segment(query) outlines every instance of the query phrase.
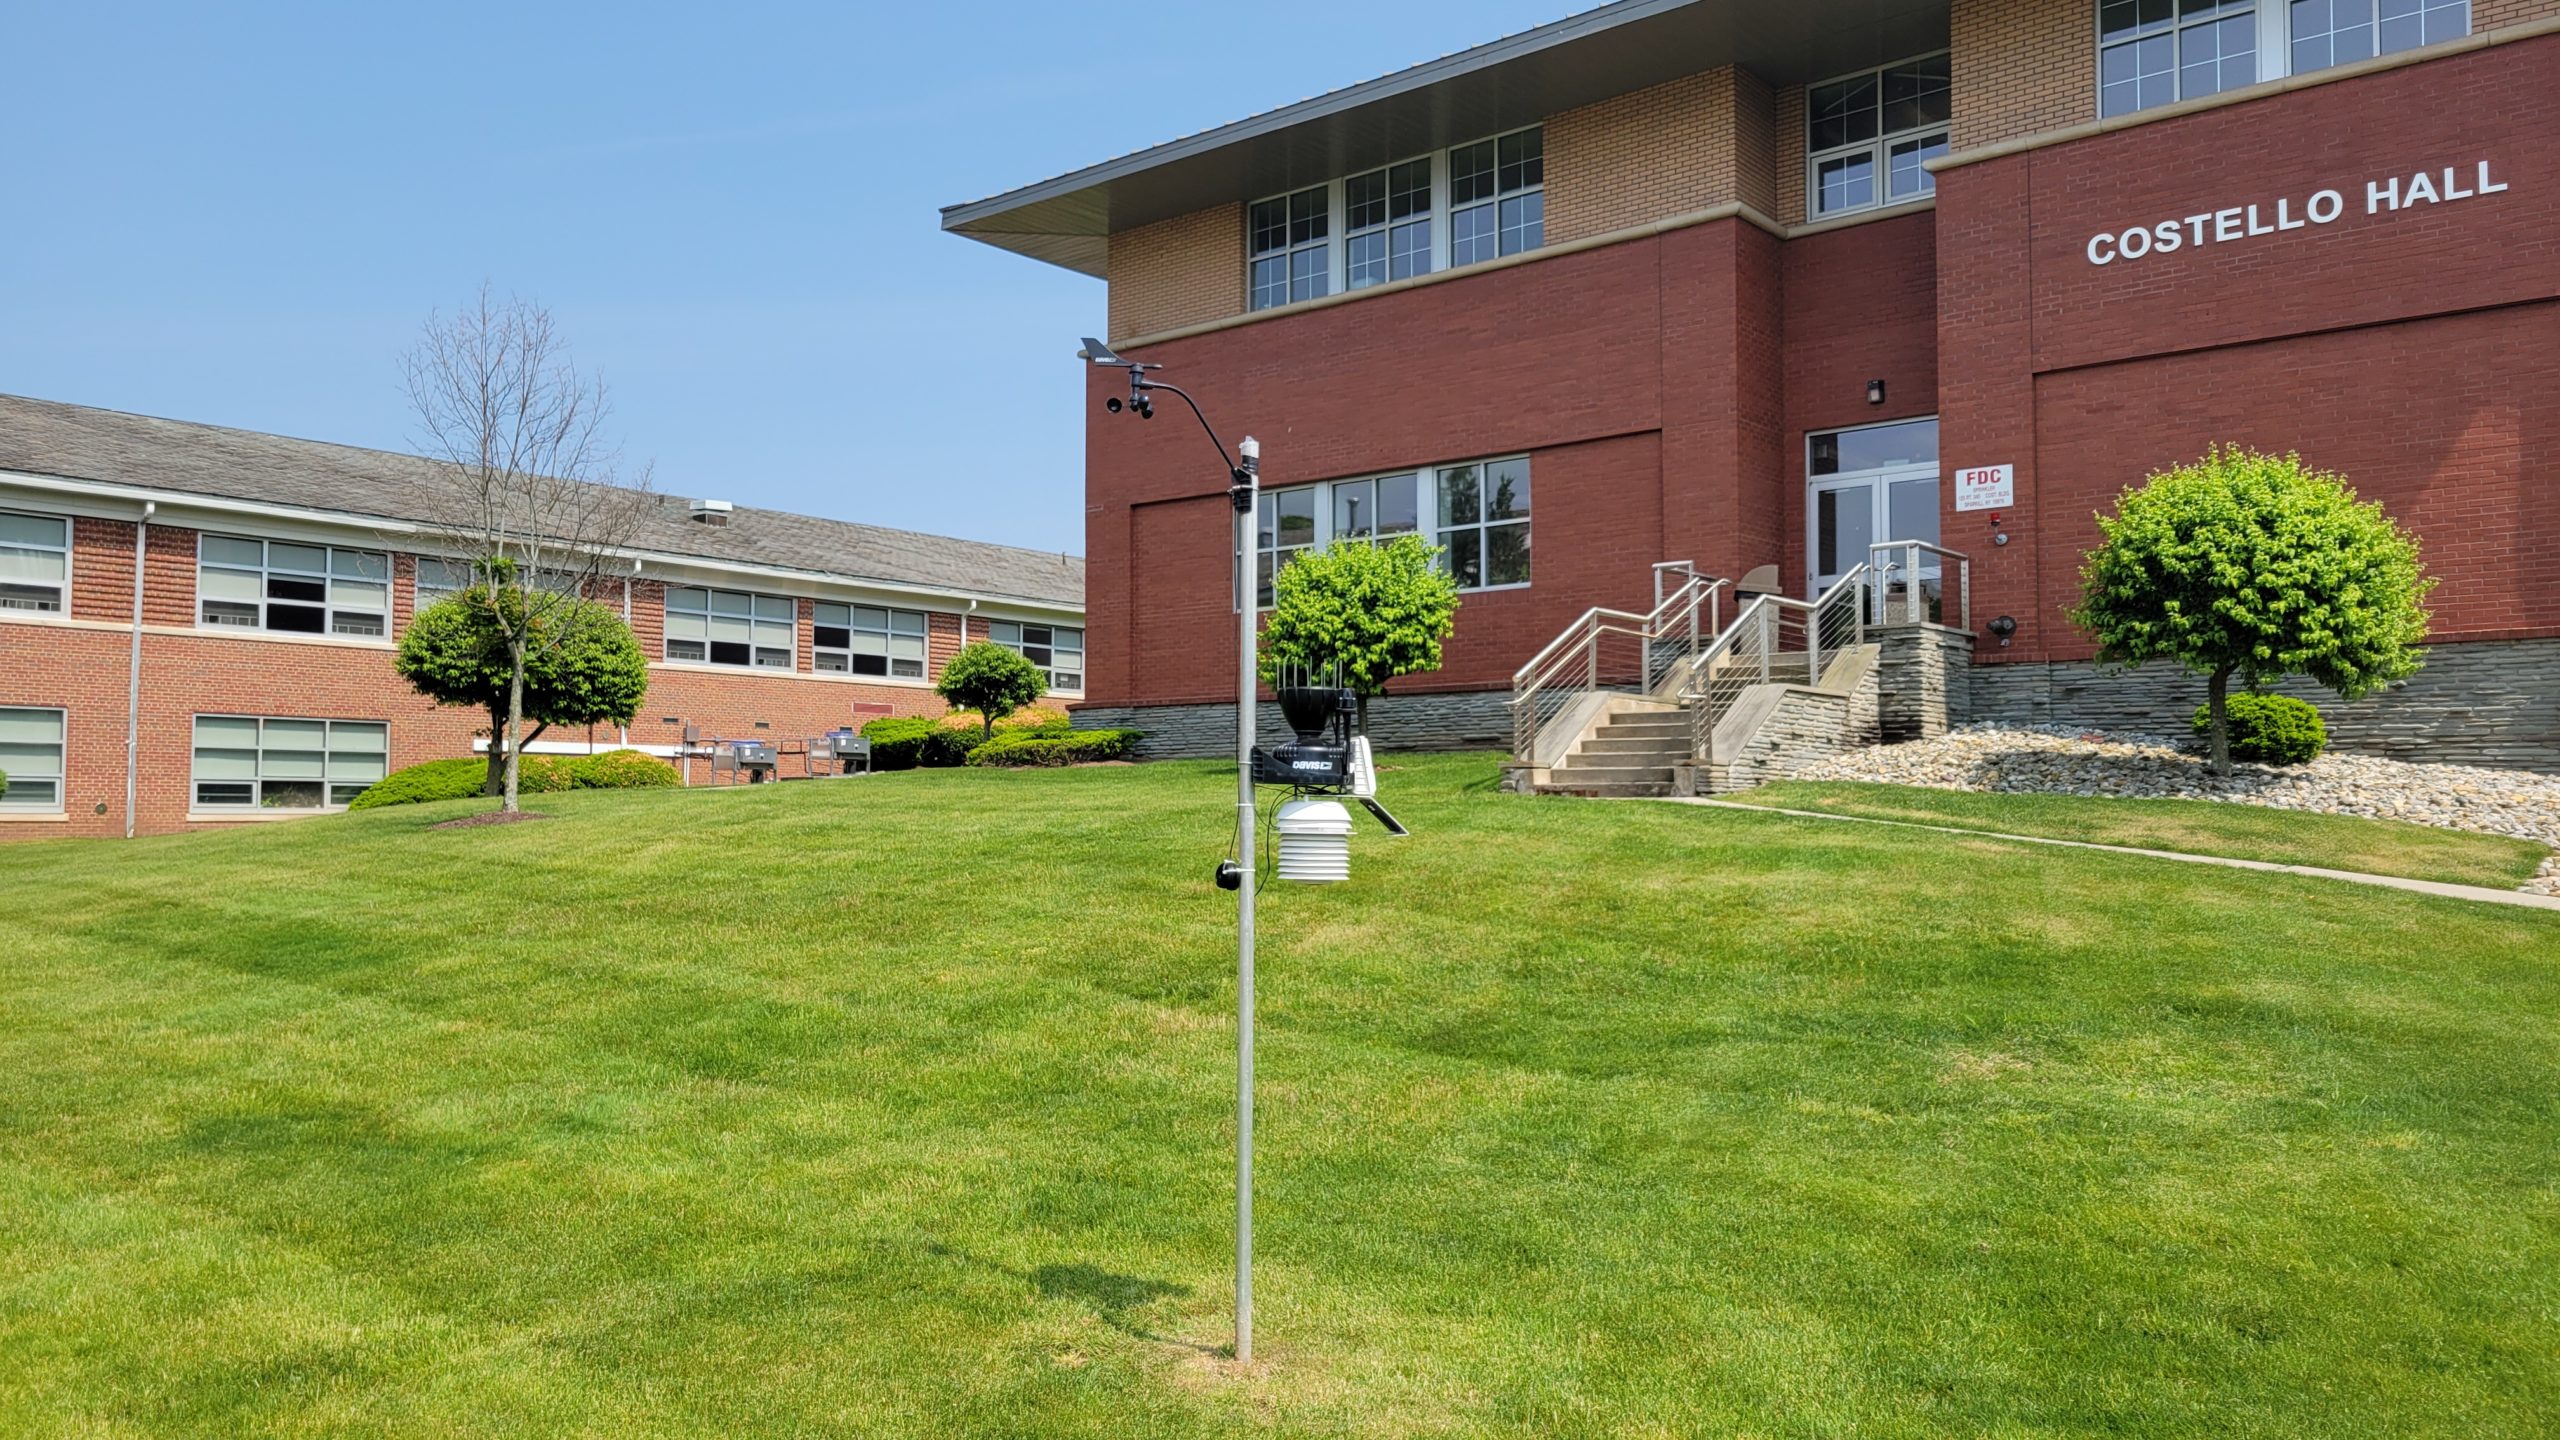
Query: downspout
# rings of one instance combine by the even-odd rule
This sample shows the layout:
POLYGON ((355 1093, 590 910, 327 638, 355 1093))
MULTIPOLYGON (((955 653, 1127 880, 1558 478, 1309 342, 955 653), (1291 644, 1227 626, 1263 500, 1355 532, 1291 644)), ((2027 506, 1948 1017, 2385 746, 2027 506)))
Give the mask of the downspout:
POLYGON ((124 838, 135 838, 137 822, 139 706, 141 678, 144 610, 144 586, 149 522, 156 513, 156 501, 146 501, 136 524, 129 679, 127 753, 124 806, 124 838))

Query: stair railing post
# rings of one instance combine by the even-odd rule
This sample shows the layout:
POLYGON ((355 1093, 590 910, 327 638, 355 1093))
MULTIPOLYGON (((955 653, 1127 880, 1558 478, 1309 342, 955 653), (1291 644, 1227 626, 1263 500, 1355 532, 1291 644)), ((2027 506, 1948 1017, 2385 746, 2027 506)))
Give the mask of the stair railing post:
POLYGON ((1921 566, 1921 551, 1916 543, 1909 546, 1906 553, 1909 579, 1907 592, 1910 624, 1922 624, 1926 617, 1923 602, 1923 576, 1921 566))
POLYGON ((1775 642, 1775 608, 1764 599, 1760 607, 1760 621, 1758 626, 1759 654, 1759 681, 1767 684, 1771 678, 1771 663, 1775 642))

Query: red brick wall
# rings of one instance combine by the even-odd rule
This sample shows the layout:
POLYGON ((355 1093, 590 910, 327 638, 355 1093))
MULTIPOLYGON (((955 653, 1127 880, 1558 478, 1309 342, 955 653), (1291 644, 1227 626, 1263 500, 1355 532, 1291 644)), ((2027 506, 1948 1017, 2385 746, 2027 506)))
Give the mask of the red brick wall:
MULTIPOLYGON (((1663 305, 1668 243, 1677 241, 1683 259, 1730 255, 1736 222, 1721 222, 1155 346, 1146 351, 1195 395, 1230 440, 1249 432, 1262 440, 1266 487, 1523 451, 1533 455, 1533 584, 1526 590, 1468 595, 1442 672, 1415 685, 1436 689, 1505 686, 1519 663, 1589 605, 1649 603, 1649 564, 1662 557, 1663 305)), ((1235 661, 1225 480, 1196 427, 1104 415, 1100 402, 1126 382, 1098 371, 1089 380, 1087 553, 1088 699, 1098 704, 1213 699, 1230 691, 1235 661)), ((1730 471, 1730 443, 1696 465, 1721 475, 1730 471)), ((1688 351, 1715 349, 1714 339, 1687 336, 1688 351)))
POLYGON ((74 618, 130 623, 133 609, 133 560, 137 527, 131 522, 86 518, 73 518, 72 589, 69 612, 74 618))
POLYGON ((2014 614, 2018 639, 1986 660, 2077 659, 2091 649, 2063 620, 2099 506, 2149 471, 2227 440, 2302 451, 2417 527, 2435 573, 2438 639, 2560 634, 2560 592, 2549 579, 2555 536, 2541 482, 2555 463, 2553 370, 2560 343, 2560 147, 2542 142, 2560 130, 2560 36, 2479 50, 1966 166, 1941 174, 1937 213, 1944 457, 1949 466, 2015 464, 2019 505, 2003 517, 2014 544, 1993 550, 1985 514, 1945 515, 1949 543, 1976 556, 1976 618, 2014 614), (2324 187, 2346 197, 2337 222, 2093 266, 2085 253, 2091 234, 2255 203, 2267 222, 2281 196, 2296 215, 2324 187), (2506 192, 2368 216, 2366 180, 2453 168, 2468 182, 2485 159, 2506 192))
MULTIPOLYGON (((1931 412, 1935 382, 1932 223, 1925 213, 1785 242, 1736 219, 1152 347, 1147 355, 1194 392, 1231 438, 1250 431, 1264 442, 1267 487, 1524 450, 1533 457, 1533 585, 1466 596, 1440 672, 1399 683, 1398 689, 1492 689, 1591 605, 1644 608, 1655 561, 1684 559, 1726 576, 1774 562, 1802 572, 1801 465, 1804 428, 1931 412), (1865 381, 1887 378, 1893 403, 1880 413, 1865 406, 1865 381)), ((1221 480, 1196 431, 1104 415, 1099 405, 1121 382, 1095 374, 1088 432, 1088 697, 1100 704, 1212 701, 1231 691, 1234 657, 1226 506, 1213 494, 1221 480)))
MULTIPOLYGON (((201 631, 195 625, 196 531, 154 524, 147 555, 138 799, 139 831, 153 833, 225 823, 188 821, 193 716, 216 713, 389 722, 392 767, 471 753, 485 715, 428 704, 394 674, 390 644, 201 631)), ((0 820, 0 840, 123 834, 134 526, 129 522, 75 519, 72 617, 66 621, 0 621, 0 703, 66 710, 66 819, 60 822, 0 820)), ((800 674, 663 665, 664 582, 643 579, 632 586, 631 621, 651 663, 649 692, 627 735, 631 744, 672 745, 692 723, 707 736, 798 740, 879 713, 854 706, 886 706, 892 714, 940 714, 947 708, 927 685, 878 683, 807 672, 813 603, 800 602, 800 674)), ((961 618, 928 611, 930 664, 936 669, 960 648, 961 618)), ((394 623, 403 626, 415 611, 415 562, 401 554, 394 562, 394 623)), ((545 733, 544 741, 621 744, 613 727, 545 733)), ((600 588, 598 598, 619 608, 623 587, 617 581, 600 588)), ((709 778, 697 761, 694 780, 709 778)))
POLYGON ((1934 216, 1923 213, 1805 236, 1784 246, 1786 440, 1777 464, 1784 477, 1782 539, 1773 543, 1787 593, 1802 595, 1806 589, 1805 435, 1812 432, 1932 415, 1938 406, 1936 243, 1934 216), (1868 381, 1886 381, 1886 402, 1878 407, 1867 403, 1868 381))

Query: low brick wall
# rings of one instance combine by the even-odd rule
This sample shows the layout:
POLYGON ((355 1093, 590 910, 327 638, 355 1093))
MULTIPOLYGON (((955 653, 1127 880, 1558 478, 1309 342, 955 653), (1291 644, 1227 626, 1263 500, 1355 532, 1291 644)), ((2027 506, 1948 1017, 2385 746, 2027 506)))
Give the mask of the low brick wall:
MULTIPOLYGON (((1477 749, 1509 750, 1510 717, 1507 691, 1429 695, 1390 695, 1371 701, 1367 728, 1374 747, 1381 752, 1477 749)), ((1232 756, 1237 741, 1234 704, 1079 707, 1073 713, 1077 729, 1134 728, 1146 734, 1135 751, 1139 759, 1160 759, 1232 756)), ((1276 704, 1266 702, 1257 707, 1257 737, 1265 746, 1287 741, 1292 736, 1276 704)))
MULTIPOLYGON (((2298 680, 2276 688, 2319 706, 2334 749, 2401 759, 2560 773, 2560 639, 2438 645, 2429 649, 2426 667, 2402 685, 2352 703, 2298 680)), ((1970 716, 1974 721, 2066 725, 2181 736, 2205 695, 2205 679, 2160 662, 2131 670, 2108 670, 2086 661, 1976 666, 1970 677, 1970 716)))

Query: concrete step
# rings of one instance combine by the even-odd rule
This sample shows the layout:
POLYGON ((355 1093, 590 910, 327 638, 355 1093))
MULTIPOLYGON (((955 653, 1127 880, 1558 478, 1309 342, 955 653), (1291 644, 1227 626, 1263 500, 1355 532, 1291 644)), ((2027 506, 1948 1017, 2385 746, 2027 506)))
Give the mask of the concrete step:
POLYGON ((1685 757, 1691 739, 1686 729, 1677 734, 1626 736, 1604 731, 1595 734, 1583 742, 1576 754, 1665 754, 1685 757))
POLYGON ((1551 774, 1555 783, 1576 786, 1591 784, 1640 783, 1670 783, 1674 768, 1668 764, 1569 763, 1554 769, 1551 774))
POLYGON ((1660 719, 1650 717, 1638 720, 1612 718, 1597 729, 1594 734, 1615 738, 1629 738, 1659 735, 1686 735, 1691 727, 1691 719, 1686 713, 1676 713, 1660 719))
POLYGON ((1609 798, 1663 797, 1672 794, 1672 786, 1668 781, 1650 782, 1581 782, 1559 779, 1537 787, 1537 794, 1609 798))

